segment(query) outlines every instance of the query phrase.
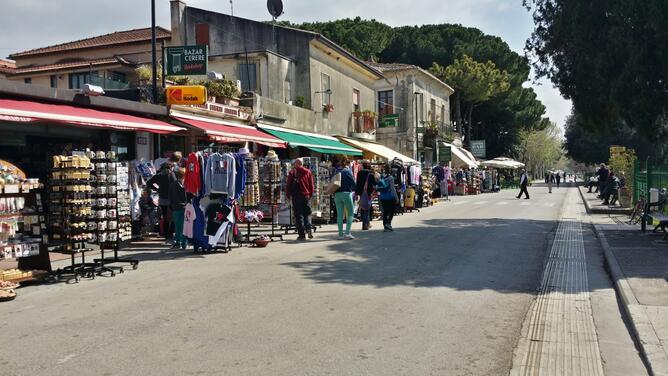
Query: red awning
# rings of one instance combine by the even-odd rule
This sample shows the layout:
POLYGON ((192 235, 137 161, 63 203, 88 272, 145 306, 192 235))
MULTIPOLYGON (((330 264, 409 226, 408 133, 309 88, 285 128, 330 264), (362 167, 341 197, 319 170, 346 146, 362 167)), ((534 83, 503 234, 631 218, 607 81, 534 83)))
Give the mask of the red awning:
POLYGON ((213 140, 224 143, 252 142, 276 148, 284 148, 287 146, 285 142, 269 134, 263 132, 253 127, 223 120, 202 120, 173 115, 174 118, 185 123, 202 130, 213 140))
POLYGON ((0 120, 29 123, 47 121, 85 126, 108 128, 127 131, 144 131, 161 134, 170 133, 185 130, 185 128, 178 127, 162 121, 145 118, 137 116, 60 104, 49 104, 31 101, 7 99, 0 99, 0 120))

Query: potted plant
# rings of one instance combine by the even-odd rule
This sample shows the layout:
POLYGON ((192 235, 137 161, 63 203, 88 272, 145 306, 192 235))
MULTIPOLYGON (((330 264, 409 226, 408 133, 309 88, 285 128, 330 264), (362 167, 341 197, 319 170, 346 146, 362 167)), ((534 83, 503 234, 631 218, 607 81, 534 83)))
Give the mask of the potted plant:
POLYGON ((329 113, 333 112, 334 111, 334 107, 333 104, 330 103, 323 106, 323 111, 329 113))
POLYGON ((238 106, 239 102, 237 98, 240 94, 236 85, 233 81, 225 79, 216 81, 208 80, 199 83, 206 87, 208 100, 211 102, 219 103, 227 105, 238 106))
POLYGON ((296 106, 302 108, 304 108, 305 104, 305 97, 303 96, 299 96, 295 99, 294 104, 296 106))

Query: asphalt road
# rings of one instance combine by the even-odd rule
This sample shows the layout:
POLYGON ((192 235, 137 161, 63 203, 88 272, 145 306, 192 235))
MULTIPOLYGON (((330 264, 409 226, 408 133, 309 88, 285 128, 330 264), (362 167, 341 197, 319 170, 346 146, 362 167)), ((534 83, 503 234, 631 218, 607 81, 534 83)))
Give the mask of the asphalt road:
POLYGON ((319 231, 316 239, 307 243, 277 242, 264 249, 244 248, 229 254, 195 255, 191 253, 137 250, 147 260, 137 269, 112 278, 98 278, 71 285, 59 284, 22 288, 16 301, 0 304, 0 375, 428 375, 497 375, 508 374, 523 321, 540 278, 549 243, 553 236, 566 189, 557 189, 550 196, 544 189, 532 188, 532 200, 516 200, 515 191, 464 197, 395 218, 395 233, 383 233, 378 223, 371 232, 357 231, 355 241, 337 241, 331 227, 319 231))

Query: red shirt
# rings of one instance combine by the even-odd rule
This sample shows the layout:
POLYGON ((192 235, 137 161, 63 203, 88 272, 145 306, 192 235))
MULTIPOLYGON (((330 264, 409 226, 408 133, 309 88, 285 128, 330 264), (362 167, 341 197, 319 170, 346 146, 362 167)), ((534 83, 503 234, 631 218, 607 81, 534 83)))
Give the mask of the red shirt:
POLYGON ((305 197, 312 197, 314 193, 314 186, 313 179, 311 171, 302 166, 292 169, 288 176, 288 181, 286 187, 286 194, 287 198, 291 198, 292 194, 290 187, 292 187, 292 183, 296 178, 299 188, 298 193, 305 197))
POLYGON ((188 157, 185 168, 186 170, 184 182, 184 187, 186 192, 191 194, 197 195, 201 188, 202 182, 201 183, 200 165, 197 156, 194 152, 191 152, 188 157))

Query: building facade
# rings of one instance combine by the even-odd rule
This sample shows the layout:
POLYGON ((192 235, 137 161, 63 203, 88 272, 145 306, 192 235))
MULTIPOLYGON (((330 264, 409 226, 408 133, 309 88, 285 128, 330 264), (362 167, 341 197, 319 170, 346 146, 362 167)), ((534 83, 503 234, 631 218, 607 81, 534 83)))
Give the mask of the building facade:
POLYGON ((376 81, 375 85, 377 100, 376 110, 379 120, 379 125, 376 134, 376 141, 398 152, 429 163, 436 162, 437 141, 442 140, 450 142, 462 138, 453 130, 450 113, 450 96, 455 92, 451 87, 425 70, 414 65, 398 64, 368 63, 383 73, 385 78, 376 81))
POLYGON ((341 47, 319 34, 241 18, 186 6, 182 0, 171 0, 172 45, 207 45, 209 49, 209 70, 225 74, 226 78, 239 81, 244 93, 242 104, 252 107, 256 118, 260 122, 291 129, 329 135, 356 136, 373 139, 376 127, 361 128, 355 114, 365 109, 373 109, 375 105, 375 82, 383 77, 379 71, 360 60, 341 47))

